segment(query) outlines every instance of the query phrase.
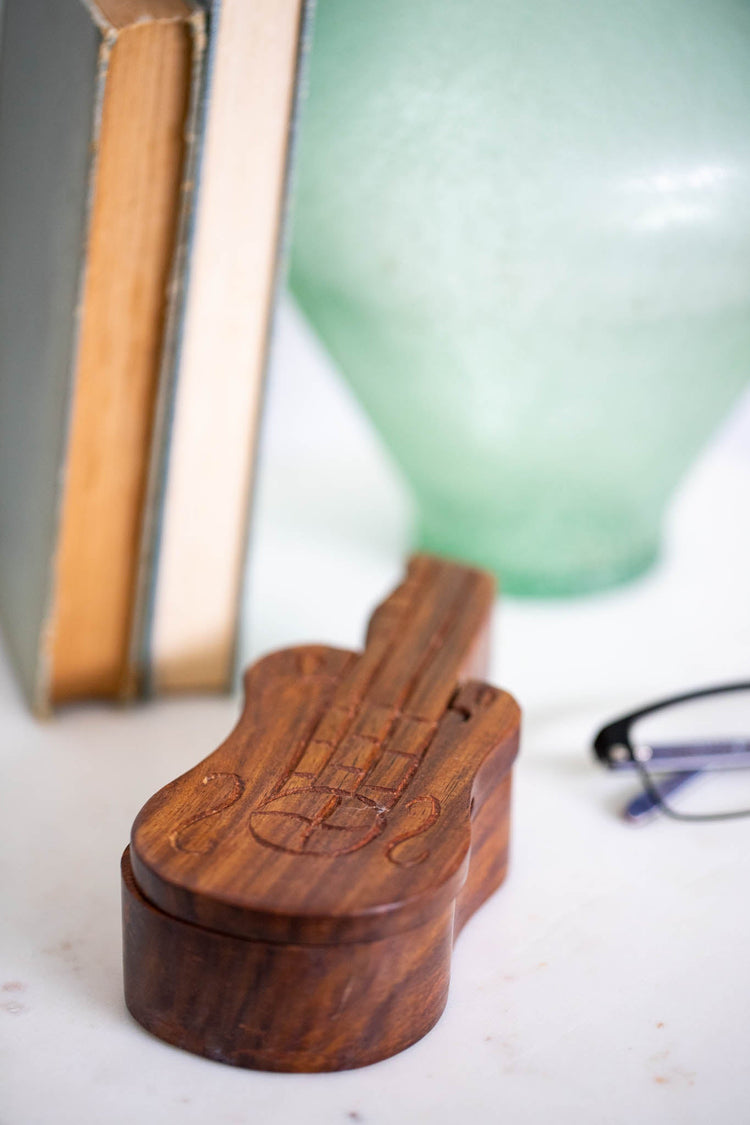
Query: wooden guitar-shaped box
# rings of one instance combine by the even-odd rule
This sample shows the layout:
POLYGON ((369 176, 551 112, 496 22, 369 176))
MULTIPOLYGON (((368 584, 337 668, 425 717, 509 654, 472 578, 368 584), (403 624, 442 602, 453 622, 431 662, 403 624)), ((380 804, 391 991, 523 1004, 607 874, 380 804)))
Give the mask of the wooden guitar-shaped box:
POLYGON ((411 560, 405 581, 374 613, 362 655, 317 645, 272 653, 245 673, 245 707, 234 731, 212 755, 152 797, 137 816, 122 864, 126 1003, 136 1019, 155 1035, 182 1048, 235 1065, 285 1071, 338 1070, 372 1063, 411 1045, 434 1025, 446 1003, 453 939, 468 918, 504 879, 507 863, 511 769, 518 747, 519 709, 510 695, 472 678, 483 673, 494 590, 488 574, 423 555, 411 560))

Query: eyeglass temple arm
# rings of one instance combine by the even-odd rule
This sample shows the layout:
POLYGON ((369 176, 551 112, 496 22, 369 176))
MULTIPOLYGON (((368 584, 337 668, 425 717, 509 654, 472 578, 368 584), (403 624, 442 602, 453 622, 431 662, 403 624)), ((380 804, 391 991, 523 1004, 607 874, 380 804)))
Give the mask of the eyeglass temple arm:
POLYGON ((664 775, 629 801, 623 810, 623 818, 633 824, 641 824, 647 822, 663 811, 663 803, 665 799, 680 791, 689 784, 702 776, 702 771, 677 772, 664 775))
MULTIPOLYGON (((750 738, 732 739, 695 740, 667 743, 632 743, 634 756, 640 764, 660 767, 671 771, 750 767, 750 738)), ((632 744, 623 737, 622 741, 613 739, 600 748, 597 741, 596 750, 598 758, 614 769, 632 769, 635 764, 628 747, 632 744)))

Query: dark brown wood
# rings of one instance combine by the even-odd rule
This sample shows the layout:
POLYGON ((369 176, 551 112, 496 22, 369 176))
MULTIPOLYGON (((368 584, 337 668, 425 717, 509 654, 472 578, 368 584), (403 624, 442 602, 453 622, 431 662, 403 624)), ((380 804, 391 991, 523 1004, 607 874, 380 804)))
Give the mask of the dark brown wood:
POLYGON ((473 679, 484 670, 494 589, 491 578, 482 572, 425 556, 412 558, 405 581, 374 613, 362 655, 311 645, 271 654, 245 673, 245 707, 234 731, 210 757, 156 794, 139 813, 123 861, 125 995, 130 1012, 147 1028, 172 1044, 235 1065, 286 1071, 334 1070, 364 1065, 397 1052, 420 1038, 438 1019, 446 1001, 452 943, 461 926, 506 876, 511 768, 518 746, 519 710, 510 695, 473 679))

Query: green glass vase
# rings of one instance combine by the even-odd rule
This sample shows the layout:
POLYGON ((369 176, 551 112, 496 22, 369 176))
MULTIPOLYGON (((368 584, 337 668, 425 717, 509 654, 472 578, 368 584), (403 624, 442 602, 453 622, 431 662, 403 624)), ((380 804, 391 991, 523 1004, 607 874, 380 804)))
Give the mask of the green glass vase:
POLYGON ((677 482, 746 383, 750 364, 750 6, 731 0, 650 0, 620 6, 604 0, 564 4, 550 0, 319 0, 296 176, 291 278, 294 295, 368 412, 416 494, 420 546, 492 568, 508 591, 556 596, 602 588, 641 573, 658 554, 662 513, 677 482))

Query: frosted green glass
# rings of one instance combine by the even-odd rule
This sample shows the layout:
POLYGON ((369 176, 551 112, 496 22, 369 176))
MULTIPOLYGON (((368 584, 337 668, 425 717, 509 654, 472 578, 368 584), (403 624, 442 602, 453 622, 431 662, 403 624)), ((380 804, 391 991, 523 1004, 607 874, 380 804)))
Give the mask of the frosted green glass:
POLYGON ((509 591, 560 595, 603 587, 640 573, 658 554, 663 509, 679 478, 744 386, 750 371, 750 4, 733 0, 651 0, 618 5, 609 0, 357 0, 320 0, 297 165, 291 280, 297 299, 369 413, 416 495, 421 546, 492 567, 509 591))

